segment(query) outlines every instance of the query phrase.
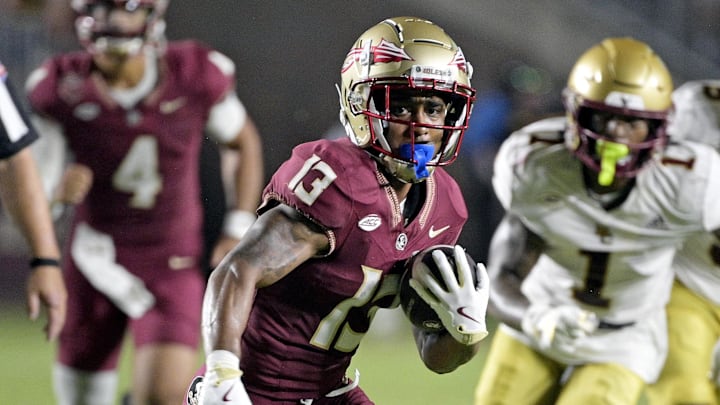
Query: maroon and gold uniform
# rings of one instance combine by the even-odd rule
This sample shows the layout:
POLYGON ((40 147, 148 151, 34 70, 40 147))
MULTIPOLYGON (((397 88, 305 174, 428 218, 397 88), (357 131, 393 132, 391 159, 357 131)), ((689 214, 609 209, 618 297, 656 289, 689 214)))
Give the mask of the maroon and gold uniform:
POLYGON ((424 188, 424 201, 416 216, 406 224, 401 207, 385 176, 379 171, 374 160, 347 139, 333 141, 318 141, 296 146, 290 159, 280 167, 265 190, 262 212, 278 204, 291 206, 324 229, 330 241, 330 251, 324 256, 307 261, 275 284, 258 290, 254 307, 242 340, 241 369, 245 370, 243 379, 250 395, 280 399, 319 398, 341 385, 347 368, 378 307, 397 307, 396 295, 400 273, 395 265, 418 251, 437 244, 454 244, 467 218, 467 211, 458 184, 440 167, 423 183, 414 186, 424 188))

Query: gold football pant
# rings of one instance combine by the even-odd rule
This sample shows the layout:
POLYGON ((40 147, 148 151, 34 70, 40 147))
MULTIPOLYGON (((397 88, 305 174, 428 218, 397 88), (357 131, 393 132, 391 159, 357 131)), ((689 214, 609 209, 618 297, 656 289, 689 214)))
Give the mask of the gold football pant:
POLYGON ((495 333, 485 366, 475 393, 475 405, 541 405, 545 404, 572 405, 635 405, 639 399, 645 384, 638 375, 617 364, 605 363, 589 364, 575 367, 571 370, 565 365, 542 355, 499 328, 495 333), (571 372, 565 381, 566 371, 571 372))
POLYGON ((695 294, 681 283, 676 280, 667 309, 669 336, 669 352, 664 368, 657 383, 648 387, 647 394, 649 405, 680 405, 684 404, 701 405, 718 405, 716 388, 708 376, 710 370, 712 350, 720 334, 720 307, 695 294))

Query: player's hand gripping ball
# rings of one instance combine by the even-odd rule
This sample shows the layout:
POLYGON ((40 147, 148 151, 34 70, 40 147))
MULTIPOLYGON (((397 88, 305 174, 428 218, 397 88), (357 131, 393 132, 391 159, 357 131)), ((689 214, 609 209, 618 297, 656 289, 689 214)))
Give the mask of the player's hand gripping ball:
POLYGON ((483 339, 488 334, 485 322, 485 318, 489 294, 489 285, 487 273, 483 265, 478 263, 460 246, 436 245, 419 253, 409 260, 400 282, 400 302, 404 312, 413 325, 425 331, 432 332, 448 330, 455 339, 464 344, 473 344, 483 339))

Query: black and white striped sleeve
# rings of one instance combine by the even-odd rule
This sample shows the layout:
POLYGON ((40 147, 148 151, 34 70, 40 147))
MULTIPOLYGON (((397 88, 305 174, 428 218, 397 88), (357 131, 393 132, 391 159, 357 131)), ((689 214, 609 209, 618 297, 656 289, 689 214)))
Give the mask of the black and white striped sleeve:
POLYGON ((16 100, 16 96, 7 80, 7 71, 1 63, 0 66, 0 159, 8 158, 32 143, 39 137, 28 123, 27 115, 21 108, 16 100))

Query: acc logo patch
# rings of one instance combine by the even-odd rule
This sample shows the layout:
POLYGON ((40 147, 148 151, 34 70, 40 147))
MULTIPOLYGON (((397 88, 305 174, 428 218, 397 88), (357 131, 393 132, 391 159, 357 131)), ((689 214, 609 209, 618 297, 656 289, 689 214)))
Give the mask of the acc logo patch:
POLYGON ((373 231, 379 228, 382 224, 382 220, 379 215, 375 214, 370 214, 362 218, 358 223, 358 227, 363 230, 367 232, 373 231))

